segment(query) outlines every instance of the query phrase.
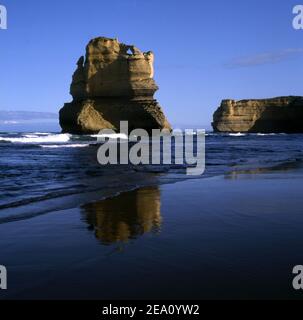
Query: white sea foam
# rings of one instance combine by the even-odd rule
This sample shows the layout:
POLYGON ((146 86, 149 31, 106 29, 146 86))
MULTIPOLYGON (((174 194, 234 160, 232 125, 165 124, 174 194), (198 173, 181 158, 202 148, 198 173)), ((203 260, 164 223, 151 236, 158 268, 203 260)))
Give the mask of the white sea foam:
POLYGON ((238 132, 240 133, 230 133, 229 136, 240 137, 241 136, 245 136, 247 135, 242 133, 238 132))
POLYGON ((116 133, 118 134, 97 134, 91 135, 91 137, 98 138, 103 138, 105 137, 115 139, 119 139, 117 138, 124 139, 128 139, 128 136, 126 134, 120 133, 116 133))
POLYGON ((0 135, 0 141, 5 141, 15 143, 60 143, 67 142, 71 139, 69 134, 51 134, 46 136, 42 136, 27 134, 29 135, 25 135, 22 137, 1 137, 0 135))
POLYGON ((49 132, 35 132, 32 134, 37 135, 51 135, 51 133, 49 132))
POLYGON ((90 145, 88 144, 63 144, 59 145, 40 145, 40 147, 45 148, 80 148, 87 147, 90 145))
POLYGON ((40 137, 34 134, 24 134, 23 137, 28 138, 37 138, 40 137))
POLYGON ((277 135, 275 133, 257 133, 257 136, 270 136, 277 135))

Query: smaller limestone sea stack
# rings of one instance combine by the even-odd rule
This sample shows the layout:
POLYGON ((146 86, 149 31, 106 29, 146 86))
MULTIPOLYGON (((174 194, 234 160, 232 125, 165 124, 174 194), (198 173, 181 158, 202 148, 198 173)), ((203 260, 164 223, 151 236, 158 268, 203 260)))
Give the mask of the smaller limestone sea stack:
POLYGON ((252 100, 243 100, 239 101, 231 100, 223 100, 220 106, 214 114, 212 126, 215 132, 240 132, 263 133, 303 133, 303 97, 292 96, 268 99, 252 100))
POLYGON ((153 78, 154 73, 153 66, 154 56, 152 52, 142 52, 134 46, 121 43, 116 39, 100 37, 90 41, 86 48, 86 56, 79 59, 77 63, 77 68, 73 76, 70 92, 73 98, 72 103, 66 103, 60 111, 60 123, 63 132, 76 133, 96 133, 103 129, 119 130, 120 121, 128 121, 130 130, 137 128, 142 128, 147 130, 156 129, 171 128, 159 104, 153 97, 158 88, 153 78))

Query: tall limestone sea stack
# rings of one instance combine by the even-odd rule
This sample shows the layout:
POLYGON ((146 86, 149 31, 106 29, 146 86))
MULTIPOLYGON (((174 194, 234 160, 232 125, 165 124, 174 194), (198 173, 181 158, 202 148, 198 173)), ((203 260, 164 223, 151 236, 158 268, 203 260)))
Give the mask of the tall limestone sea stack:
POLYGON ((154 73, 153 66, 154 56, 152 52, 142 52, 134 46, 121 43, 116 39, 100 37, 90 41, 86 48, 86 56, 79 59, 77 63, 77 68, 73 76, 70 92, 73 98, 72 103, 66 103, 60 111, 60 123, 63 132, 84 134, 89 133, 96 133, 103 129, 119 130, 120 121, 128 121, 130 130, 137 128, 142 128, 147 130, 156 129, 171 128, 159 104, 153 97, 158 88, 153 78, 154 73))
POLYGON ((268 99, 252 100, 243 100, 239 101, 231 100, 223 100, 220 106, 214 114, 213 121, 213 128, 215 132, 240 132, 263 133, 303 133, 303 97, 291 96, 268 99))

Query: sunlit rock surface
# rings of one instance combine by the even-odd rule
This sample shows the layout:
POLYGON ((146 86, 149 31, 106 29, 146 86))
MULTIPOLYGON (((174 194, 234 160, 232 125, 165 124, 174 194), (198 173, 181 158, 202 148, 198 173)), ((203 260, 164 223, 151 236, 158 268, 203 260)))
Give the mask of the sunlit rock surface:
POLYGON ((153 78, 154 72, 153 66, 154 56, 152 52, 142 52, 134 46, 121 43, 116 39, 100 37, 90 41, 86 48, 86 56, 79 59, 77 63, 77 68, 73 76, 70 92, 73 97, 73 101, 64 105, 60 112, 60 122, 63 132, 80 133, 95 133, 103 129, 110 129, 119 130, 119 121, 128 120, 130 129, 141 128, 149 130, 154 129, 171 128, 160 106, 153 96, 158 88, 153 78))
POLYGON ((231 100, 223 100, 220 106, 214 114, 213 119, 213 129, 217 132, 240 132, 263 133, 298 133, 303 132, 303 97, 289 96, 269 99, 251 100, 243 100, 239 101, 231 100))

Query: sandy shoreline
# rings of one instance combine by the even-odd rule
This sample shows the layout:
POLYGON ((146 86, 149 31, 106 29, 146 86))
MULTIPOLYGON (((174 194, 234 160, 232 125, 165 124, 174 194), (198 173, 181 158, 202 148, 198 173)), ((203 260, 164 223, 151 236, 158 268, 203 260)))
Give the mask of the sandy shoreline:
POLYGON ((302 247, 303 243, 303 199, 301 195, 302 172, 291 171, 284 172, 232 175, 180 182, 172 184, 143 188, 122 194, 111 199, 89 203, 78 208, 59 211, 29 219, 0 225, 0 249, 1 263, 8 267, 9 277, 8 290, 0 293, 0 299, 48 299, 52 298, 61 299, 165 299, 258 298, 301 298, 292 288, 292 268, 303 261, 302 247))

